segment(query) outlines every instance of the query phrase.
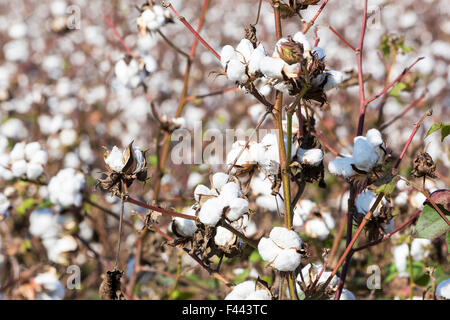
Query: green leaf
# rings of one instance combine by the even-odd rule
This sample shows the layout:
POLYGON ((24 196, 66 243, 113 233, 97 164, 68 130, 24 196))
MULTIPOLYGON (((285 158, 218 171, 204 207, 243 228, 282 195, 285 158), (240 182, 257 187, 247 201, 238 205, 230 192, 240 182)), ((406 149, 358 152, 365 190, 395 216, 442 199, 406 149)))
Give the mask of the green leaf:
POLYGON ((447 245, 448 253, 450 253, 450 232, 447 232, 446 237, 446 241, 447 245))
MULTIPOLYGON (((435 209, 434 207, 429 204, 426 204, 419 217, 414 233, 418 238, 422 238, 433 239, 440 236, 446 232, 450 231, 450 226, 446 222, 435 209)), ((441 205, 437 203, 437 205, 445 215, 446 217, 450 219, 450 212, 441 205)))
POLYGON ((428 131, 425 137, 426 138, 433 133, 439 130, 441 130, 441 143, 450 133, 450 123, 448 124, 441 123, 439 124, 433 124, 431 127, 428 131))
POLYGON ((257 263, 261 261, 262 259, 260 255, 257 250, 255 250, 250 254, 249 259, 249 261, 252 263, 257 263))
POLYGON ((390 95, 396 97, 398 97, 400 92, 407 88, 407 85, 405 83, 401 82, 400 82, 390 91, 390 95))

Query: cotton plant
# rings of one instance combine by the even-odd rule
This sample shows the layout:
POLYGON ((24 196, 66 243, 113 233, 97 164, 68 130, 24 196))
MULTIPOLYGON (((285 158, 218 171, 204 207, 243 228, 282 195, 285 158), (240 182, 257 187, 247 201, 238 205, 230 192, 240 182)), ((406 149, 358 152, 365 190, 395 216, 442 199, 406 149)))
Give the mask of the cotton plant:
POLYGON ((39 142, 31 142, 29 143, 21 142, 14 145, 9 155, 9 168, 11 172, 13 177, 18 178, 25 178, 31 180, 37 180, 44 172, 44 166, 46 165, 48 157, 46 151, 42 147, 39 142))
POLYGON ((235 48, 230 45, 224 46, 221 51, 221 63, 228 79, 248 88, 250 83, 255 86, 254 82, 258 81, 286 94, 294 95, 299 93, 305 88, 304 96, 323 103, 327 100, 324 91, 335 88, 346 79, 344 73, 334 70, 325 70, 325 54, 323 48, 311 46, 306 36, 300 31, 291 36, 279 39, 275 45, 272 55, 268 55, 262 44, 246 38, 242 39, 235 48))
POLYGON ((279 271, 286 272, 295 270, 300 265, 301 259, 301 254, 300 252, 302 244, 302 240, 296 232, 283 227, 274 227, 270 233, 268 238, 266 237, 261 238, 258 244, 258 251, 262 258, 264 260, 268 262, 270 266, 279 271))
POLYGON ((266 177, 264 173, 261 172, 256 175, 254 175, 251 181, 250 186, 252 193, 255 197, 255 202, 258 207, 259 208, 267 210, 271 212, 276 213, 279 211, 283 212, 284 208, 284 203, 282 197, 277 193, 273 194, 272 188, 273 184, 270 179, 266 177))
POLYGON ((114 68, 115 75, 120 84, 124 86, 132 89, 136 88, 143 83, 146 76, 147 71, 145 67, 145 62, 141 63, 136 59, 130 56, 126 56, 126 57, 117 61, 114 68))

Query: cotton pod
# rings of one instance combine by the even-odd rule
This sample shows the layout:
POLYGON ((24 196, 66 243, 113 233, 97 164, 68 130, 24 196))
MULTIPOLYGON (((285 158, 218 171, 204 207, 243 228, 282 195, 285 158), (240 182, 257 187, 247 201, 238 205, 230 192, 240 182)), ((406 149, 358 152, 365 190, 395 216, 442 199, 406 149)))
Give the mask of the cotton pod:
POLYGON ((280 252, 280 253, 275 259, 273 262, 273 267, 278 270, 287 272, 288 271, 293 271, 300 265, 301 259, 301 255, 294 249, 285 249, 280 252))
POLYGON ((243 83, 247 82, 248 78, 247 74, 246 73, 246 68, 244 64, 237 60, 231 60, 228 62, 227 71, 226 69, 228 79, 239 82, 239 83, 243 83))
POLYGON ((26 174, 27 170, 27 163, 26 161, 22 159, 23 160, 18 160, 13 162, 11 166, 11 170, 14 177, 20 177, 26 174))
POLYGON ((328 169, 331 174, 338 175, 348 178, 349 177, 356 175, 356 172, 352 169, 353 159, 350 157, 346 157, 342 158, 338 158, 329 162, 328 167, 328 169))
POLYGON ((281 81, 283 78, 283 68, 286 64, 281 58, 277 58, 265 56, 260 61, 259 70, 268 78, 280 79, 281 81))
POLYGON ((386 153, 384 144, 381 133, 376 129, 371 129, 367 131, 366 136, 368 142, 373 146, 374 150, 378 157, 377 164, 382 164, 386 153))
POLYGON ((327 91, 331 89, 336 88, 343 82, 345 78, 345 74, 343 72, 332 70, 330 70, 325 73, 327 77, 327 80, 323 87, 323 91, 327 91))
POLYGON ((308 220, 305 225, 305 231, 308 236, 312 238, 316 238, 320 240, 325 240, 328 236, 330 233, 330 231, 326 224, 324 220, 317 218, 313 218, 315 219, 308 220))
POLYGON ((356 167, 361 170, 368 172, 375 166, 378 161, 378 156, 373 147, 368 141, 366 137, 359 136, 354 139, 353 158, 353 162, 356 167))
POLYGON ((212 183, 214 187, 215 188, 220 191, 222 188, 228 181, 230 177, 229 175, 222 172, 217 172, 219 173, 215 173, 212 177, 212 183))
POLYGON ((277 256, 279 255, 282 250, 282 248, 281 248, 274 243, 270 238, 266 238, 264 237, 262 238, 261 238, 258 244, 258 251, 263 260, 270 262, 274 261, 277 256))
POLYGON ((224 247, 229 246, 235 243, 236 239, 236 235, 234 234, 230 231, 220 226, 216 228, 216 234, 214 237, 214 241, 216 245, 224 247))
POLYGON ((221 55, 221 63, 223 68, 225 68, 229 61, 236 59, 237 59, 236 53, 234 48, 230 45, 226 45, 222 48, 221 55))
MULTIPOLYGON (((297 281, 302 282, 304 279, 304 284, 308 287, 312 285, 313 283, 317 281, 317 284, 322 284, 326 282, 331 274, 331 272, 325 270, 322 272, 324 266, 320 264, 313 264, 311 263, 302 268, 301 273, 297 277, 297 281), (321 274, 319 278, 317 277, 321 274)), ((335 287, 339 281, 339 277, 335 275, 331 280, 328 286, 331 287, 335 287)), ((301 291, 299 286, 297 286, 297 290, 301 291)))
POLYGON ((40 175, 41 176, 44 170, 42 166, 43 165, 41 165, 37 163, 28 163, 27 166, 26 175, 28 179, 33 180, 37 179, 40 175))
POLYGON ((450 278, 439 283, 436 289, 435 295, 438 297, 448 299, 450 299, 450 278))
POLYGON ((315 203, 308 199, 305 199, 300 201, 298 205, 294 208, 293 222, 293 226, 297 228, 302 227, 315 207, 316 207, 315 203))
MULTIPOLYGON (((355 202, 355 205, 358 212, 359 213, 363 215, 367 214, 376 201, 377 195, 371 191, 369 190, 364 190, 358 197, 355 202)), ((379 215, 379 207, 377 207, 377 209, 373 212, 373 216, 376 217, 379 215)), ((387 203, 385 199, 383 198, 381 202, 385 205, 387 203)))
POLYGON ((311 51, 311 53, 315 55, 318 59, 323 59, 325 58, 325 54, 323 49, 320 47, 316 47, 318 46, 314 47, 311 51))
POLYGON ((274 243, 280 247, 285 249, 288 248, 300 249, 302 242, 299 236, 295 231, 282 227, 274 227, 270 233, 269 237, 274 243))
POLYGON ((250 57, 250 61, 248 64, 248 71, 250 75, 255 75, 259 70, 260 72, 260 65, 262 60, 266 55, 265 49, 264 48, 262 44, 259 44, 257 48, 253 51, 250 57))
POLYGON ((229 208, 226 214, 227 219, 231 221, 234 221, 239 219, 244 214, 248 212, 249 208, 249 204, 247 200, 242 198, 235 198, 229 202, 229 208))
POLYGON ((234 164, 238 166, 245 166, 245 165, 253 163, 253 158, 251 154, 250 153, 248 148, 245 148, 246 142, 241 140, 237 140, 239 141, 234 142, 232 146, 230 151, 227 153, 226 162, 227 165, 231 165, 234 164))
MULTIPOLYGON (((186 219, 179 217, 175 217, 172 222, 172 229, 175 229, 177 234, 178 234, 183 237, 192 237, 195 233, 197 231, 197 227, 195 222, 194 220, 186 219)), ((193 216, 195 216, 195 212, 196 211, 191 208, 187 208, 189 209, 183 211, 183 214, 193 216)))
POLYGON ((271 297, 267 289, 258 289, 256 281, 250 281, 250 280, 241 283, 235 286, 231 292, 225 297, 225 300, 271 300, 271 297))
POLYGON ((238 45, 235 50, 237 54, 237 55, 242 63, 249 63, 251 57, 254 50, 253 44, 248 39, 244 38, 245 39, 242 39, 238 45))
POLYGON ((234 182, 227 182, 222 188, 219 197, 218 197, 223 204, 224 206, 228 206, 234 200, 242 195, 242 192, 239 186, 234 182))
POLYGON ((297 151, 297 157, 299 161, 299 162, 312 166, 318 166, 322 163, 323 159, 323 153, 321 149, 305 149, 299 148, 297 151))
POLYGON ((224 206, 222 201, 220 199, 216 198, 211 198, 206 201, 202 206, 199 212, 198 219, 204 224, 210 226, 216 226, 217 224, 220 220, 222 216, 224 206))
POLYGON ((200 185, 197 185, 194 191, 194 197, 197 202, 200 201, 201 196, 204 196, 217 195, 217 193, 213 191, 209 188, 206 186, 202 184, 198 184, 200 185))
MULTIPOLYGON (((310 51, 312 48, 308 40, 307 39, 305 34, 301 32, 296 32, 298 33, 295 33, 292 39, 296 42, 301 43, 305 52, 308 51, 310 51)), ((304 56, 306 55, 305 53, 304 56)))

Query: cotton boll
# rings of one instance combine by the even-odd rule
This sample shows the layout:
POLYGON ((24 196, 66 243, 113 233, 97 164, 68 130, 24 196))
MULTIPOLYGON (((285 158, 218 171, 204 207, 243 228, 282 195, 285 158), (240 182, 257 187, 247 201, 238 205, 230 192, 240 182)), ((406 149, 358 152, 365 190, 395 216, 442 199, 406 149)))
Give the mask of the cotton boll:
POLYGON ((320 47, 314 47, 311 52, 312 54, 317 55, 315 56, 319 59, 323 59, 325 58, 325 54, 323 49, 320 47))
POLYGON ((53 273, 47 272, 49 273, 41 273, 36 276, 33 280, 34 283, 41 286, 45 290, 36 294, 36 300, 62 300, 65 294, 65 290, 63 285, 53 273))
POLYGON ((407 259, 409 252, 408 246, 407 244, 403 244, 398 246, 397 246, 392 249, 394 260, 395 265, 400 277, 403 277, 408 276, 408 272, 406 271, 407 267, 407 259))
POLYGON ((245 300, 271 300, 271 298, 269 294, 266 290, 256 290, 256 291, 247 296, 245 300))
POLYGON ((228 205, 235 199, 241 196, 242 192, 239 187, 235 182, 228 182, 222 187, 219 198, 221 198, 220 199, 224 205, 228 205))
POLYGON ((307 149, 309 150, 299 148, 297 152, 297 156, 299 161, 306 164, 313 166, 319 166, 321 162, 322 164, 323 158, 323 153, 321 149, 307 149))
POLYGON ((370 172, 377 162, 379 158, 372 145, 368 141, 365 137, 358 136, 354 139, 353 160, 356 167, 361 170, 368 172, 370 172))
POLYGON ((274 243, 280 247, 285 249, 290 248, 300 249, 302 242, 300 238, 296 232, 283 227, 274 227, 270 233, 270 238, 274 243))
POLYGON ((234 243, 236 239, 236 236, 230 231, 223 227, 219 226, 216 231, 216 236, 215 234, 214 240, 215 244, 219 246, 228 246, 234 243))
POLYGON ((333 229, 335 226, 335 221, 331 214, 324 212, 320 214, 321 215, 326 225, 329 230, 333 229))
POLYGON ((12 173, 14 177, 20 177, 26 174, 27 168, 27 162, 24 160, 18 160, 14 162, 13 161, 11 168, 12 173))
POLYGON ((283 77, 282 72, 283 68, 286 64, 282 59, 278 58, 268 57, 267 56, 261 59, 259 68, 262 73, 268 78, 283 79, 283 77))
POLYGON ((417 238, 412 241, 411 246, 411 255, 414 261, 421 261, 427 257, 430 253, 429 247, 430 247, 432 243, 430 239, 426 239, 417 238))
POLYGON ((256 281, 244 281, 234 287, 232 291, 225 297, 225 300, 270 300, 271 298, 269 294, 266 290, 256 290, 256 281))
POLYGON ((25 159, 25 144, 23 143, 16 143, 10 153, 10 160, 12 161, 21 160, 25 159))
POLYGON ((249 74, 253 75, 260 70, 260 65, 262 60, 266 55, 265 49, 264 48, 262 44, 259 44, 257 48, 253 51, 249 61, 248 68, 249 74))
POLYGON ((214 187, 215 188, 220 191, 221 191, 222 187, 227 183, 229 179, 229 175, 222 172, 217 172, 219 173, 215 173, 212 178, 212 183, 214 187))
POLYGON ((419 192, 416 192, 411 198, 410 200, 411 204, 414 208, 421 209, 425 206, 423 205, 426 200, 426 196, 419 192))
POLYGON ((73 145, 76 141, 77 136, 77 132, 74 129, 70 128, 66 128, 68 129, 63 129, 60 134, 60 138, 61 144, 65 146, 69 146, 73 145))
POLYGON ((320 240, 324 240, 329 236, 330 232, 325 223, 322 219, 315 218, 315 219, 308 220, 305 225, 305 230, 307 235, 312 238, 317 238, 320 240))
POLYGON ((28 179, 33 180, 37 179, 42 174, 44 170, 42 166, 42 165, 35 163, 28 163, 27 166, 26 174, 28 179))
POLYGON ((25 157, 27 161, 31 161, 35 153, 41 150, 41 144, 40 146, 39 142, 30 142, 32 143, 28 143, 25 147, 25 157))
POLYGON ((226 70, 228 79, 239 82, 239 83, 243 83, 247 82, 248 78, 248 77, 245 72, 246 70, 245 65, 243 65, 240 61, 236 60, 232 60, 228 62, 227 72, 226 70))
POLYGON ((382 223, 381 226, 384 232, 388 234, 394 231, 394 221, 392 218, 389 223, 382 223))
POLYGON ((309 42, 306 37, 306 35, 301 32, 297 32, 293 37, 293 40, 302 44, 303 46, 304 51, 308 51, 312 48, 309 42))
POLYGON ((229 204, 229 210, 226 214, 226 216, 230 221, 234 221, 240 218, 243 214, 248 212, 249 208, 249 204, 247 200, 242 198, 234 198, 229 204))
POLYGON ((221 63, 223 68, 225 68, 229 61, 237 59, 236 53, 234 48, 232 46, 228 45, 227 45, 223 47, 221 53, 221 63))
POLYGON ((402 207, 406 205, 407 205, 408 201, 408 193, 406 191, 402 191, 396 196, 394 200, 394 204, 397 206, 402 207))
POLYGON ((367 131, 366 136, 368 142, 374 147, 378 146, 383 145, 383 141, 381 133, 376 129, 371 129, 367 131))
POLYGON ((446 279, 438 284, 435 295, 442 298, 449 299, 450 299, 450 279, 446 279))
POLYGON ((340 85, 339 84, 343 82, 345 77, 345 74, 339 71, 331 70, 325 73, 327 76, 327 80, 323 88, 324 91, 327 91, 331 89, 336 88, 340 85))
POLYGON ((261 238, 258 244, 258 251, 264 261, 272 262, 282 250, 279 246, 278 246, 269 238, 262 237, 264 238, 261 238))
POLYGON ((54 237, 58 235, 59 231, 59 227, 56 221, 56 217, 50 209, 46 208, 37 209, 32 212, 29 217, 29 221, 30 223, 29 227, 29 231, 31 235, 43 238, 54 237))
POLYGON ((210 226, 214 226, 218 223, 222 216, 223 209, 224 207, 222 201, 217 198, 211 198, 206 201, 201 208, 198 216, 200 221, 201 222, 206 225, 210 226))
MULTIPOLYGON (((356 208, 359 213, 364 215, 367 214, 376 201, 377 195, 371 191, 369 190, 364 190, 358 197, 355 202, 355 204, 356 208)), ((373 216, 375 217, 379 215, 379 211, 378 208, 373 212, 373 216)), ((387 203, 385 199, 383 198, 381 202, 383 203, 387 203)))
MULTIPOLYGON (((186 219, 178 217, 173 218, 173 223, 178 233, 185 237, 192 237, 197 230, 197 228, 196 224, 194 220, 186 219)), ((196 211, 191 208, 188 209, 183 211, 183 214, 194 216, 195 216, 195 212, 196 211)))
POLYGON ((201 196, 204 195, 211 195, 211 190, 206 186, 202 184, 198 184, 194 191, 194 197, 197 202, 200 201, 201 196))
POLYGON ((346 158, 338 158, 334 160, 329 162, 328 169, 330 173, 336 175, 340 175, 344 177, 349 177, 355 175, 356 173, 353 169, 351 165, 353 164, 353 158, 349 157, 344 157, 346 158))
POLYGON ((273 263, 274 268, 280 271, 293 271, 297 268, 301 261, 301 257, 299 253, 294 249, 285 249, 280 252, 280 253, 275 259, 273 263))
POLYGON ((247 63, 250 61, 252 54, 254 50, 253 44, 247 39, 243 38, 240 42, 236 48, 237 55, 238 55, 242 63, 243 62, 247 63))
POLYGON ((113 170, 117 172, 121 172, 125 164, 123 161, 123 154, 121 150, 117 147, 115 145, 109 154, 105 159, 105 163, 113 170))
POLYGON ((133 151, 135 156, 136 164, 137 162, 136 167, 133 173, 137 173, 143 170, 145 166, 146 162, 145 158, 144 153, 139 147, 134 147, 133 145, 133 151))
POLYGON ((282 213, 284 209, 284 205, 283 201, 275 196, 271 195, 262 195, 258 197, 257 196, 256 202, 257 206, 265 209, 272 212, 277 212, 278 210, 282 213))
POLYGON ((279 82, 273 86, 274 88, 275 89, 285 94, 290 94, 290 92, 293 88, 292 84, 286 81, 282 82, 279 82))
POLYGON ((341 293, 340 299, 338 300, 356 300, 356 299, 353 293, 350 291, 344 288, 341 293))
POLYGON ((314 202, 310 201, 312 200, 304 199, 306 200, 301 200, 298 205, 294 208, 293 225, 294 227, 298 228, 302 227, 315 206, 314 202))

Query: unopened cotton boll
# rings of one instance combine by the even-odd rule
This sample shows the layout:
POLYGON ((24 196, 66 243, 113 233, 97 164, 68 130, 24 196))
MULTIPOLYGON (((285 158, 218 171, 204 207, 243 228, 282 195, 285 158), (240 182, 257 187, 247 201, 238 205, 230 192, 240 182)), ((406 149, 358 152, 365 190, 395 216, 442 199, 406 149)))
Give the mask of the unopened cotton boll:
POLYGON ((228 182, 229 178, 229 175, 222 172, 217 172, 219 173, 215 173, 212 178, 212 183, 214 187, 215 188, 220 191, 224 185, 228 182))
POLYGON ((211 198, 206 201, 202 206, 199 213, 199 220, 204 224, 210 226, 214 226, 218 223, 222 216, 224 206, 223 205, 222 201, 217 198, 211 198))
POLYGON ((436 291, 435 295, 442 298, 449 299, 450 299, 450 278, 439 283, 436 289, 436 291))
POLYGON ((243 214, 248 212, 249 208, 249 204, 247 200, 242 198, 236 198, 229 202, 229 209, 227 213, 226 212, 226 216, 230 221, 234 221, 240 218, 243 214))

